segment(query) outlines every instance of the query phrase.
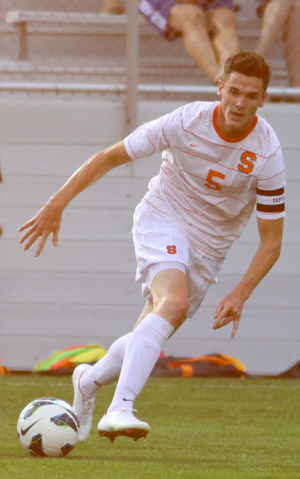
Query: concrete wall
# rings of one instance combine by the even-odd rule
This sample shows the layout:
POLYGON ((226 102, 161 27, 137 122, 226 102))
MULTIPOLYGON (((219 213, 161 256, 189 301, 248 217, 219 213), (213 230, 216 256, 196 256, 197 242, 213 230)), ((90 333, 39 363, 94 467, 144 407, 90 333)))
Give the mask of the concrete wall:
MULTIPOLYGON (((65 211, 61 230, 59 247, 55 249, 49 241, 40 258, 34 258, 34 249, 24 252, 18 241, 18 227, 32 216, 65 181, 72 172, 90 155, 124 136, 124 110, 122 102, 93 101, 86 98, 61 100, 59 96, 36 99, 22 98, 17 95, 1 100, 0 117, 0 158, 3 181, 0 187, 0 222, 4 230, 0 243, 1 258, 0 269, 0 361, 11 369, 30 369, 53 351, 78 344, 93 342, 108 347, 113 340, 130 329, 135 321, 143 304, 139 286, 134 283, 135 262, 131 237, 132 215, 134 207, 145 192, 149 178, 157 173, 161 159, 157 156, 117 169, 73 201, 65 211)), ((218 303, 239 280, 255 252, 258 238, 254 216, 243 236, 233 247, 220 275, 218 284, 212 286, 200 310, 194 318, 187 321, 168 343, 165 353, 177 356, 196 356, 214 352, 231 355, 243 362, 250 373, 279 373, 300 360, 299 238, 300 234, 299 209, 300 199, 298 183, 300 179, 299 152, 300 146, 299 129, 300 105, 278 103, 265 105, 262 113, 273 125, 282 143, 285 156, 287 173, 287 214, 283 250, 280 260, 247 302, 236 339, 230 339, 231 327, 212 332, 214 311, 218 303)), ((139 123, 158 116, 179 106, 176 102, 141 102, 139 112, 139 123)))

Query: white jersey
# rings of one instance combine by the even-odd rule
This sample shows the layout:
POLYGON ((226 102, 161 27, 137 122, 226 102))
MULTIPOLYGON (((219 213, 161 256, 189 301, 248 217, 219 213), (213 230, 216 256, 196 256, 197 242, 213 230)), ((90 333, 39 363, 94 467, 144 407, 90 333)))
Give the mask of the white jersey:
POLYGON ((284 190, 285 180, 283 159, 279 140, 270 125, 262 118, 256 115, 250 129, 242 137, 232 141, 226 138, 217 125, 219 102, 196 102, 184 106, 169 114, 141 126, 125 139, 125 149, 133 160, 149 156, 161 150, 163 160, 159 174, 149 182, 149 190, 143 199, 167 216, 185 232, 191 242, 204 257, 222 262, 232 242, 240 237, 250 217, 256 202, 258 217, 266 219, 276 219, 284 216, 284 190))

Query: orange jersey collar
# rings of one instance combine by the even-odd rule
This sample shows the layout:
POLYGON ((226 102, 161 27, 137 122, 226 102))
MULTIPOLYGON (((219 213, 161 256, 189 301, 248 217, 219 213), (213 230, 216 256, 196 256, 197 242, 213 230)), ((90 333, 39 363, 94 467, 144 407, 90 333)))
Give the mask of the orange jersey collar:
POLYGON ((223 132, 218 125, 217 121, 220 108, 221 104, 218 104, 215 109, 214 111, 213 118, 213 124, 216 131, 218 135, 222 140, 233 143, 239 142, 245 139, 254 129, 257 123, 258 119, 257 115, 256 114, 251 125, 249 129, 241 136, 234 139, 230 139, 226 137, 226 136, 223 132))

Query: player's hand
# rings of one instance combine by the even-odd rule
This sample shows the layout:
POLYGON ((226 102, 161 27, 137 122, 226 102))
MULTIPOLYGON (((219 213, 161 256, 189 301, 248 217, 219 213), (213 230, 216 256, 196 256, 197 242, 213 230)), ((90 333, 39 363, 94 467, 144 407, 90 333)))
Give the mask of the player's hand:
POLYGON ((29 249, 34 242, 41 236, 41 239, 35 254, 36 257, 40 255, 50 234, 53 233, 52 242, 54 246, 58 246, 58 235, 60 227, 62 212, 63 210, 49 201, 32 219, 19 228, 20 232, 27 230, 20 239, 18 243, 22 243, 29 238, 29 241, 25 244, 24 249, 25 250, 29 249))
POLYGON ((233 325, 231 337, 234 338, 238 328, 243 308, 244 302, 238 294, 232 292, 225 298, 220 302, 217 308, 215 313, 213 329, 218 329, 232 322, 233 322, 233 325))

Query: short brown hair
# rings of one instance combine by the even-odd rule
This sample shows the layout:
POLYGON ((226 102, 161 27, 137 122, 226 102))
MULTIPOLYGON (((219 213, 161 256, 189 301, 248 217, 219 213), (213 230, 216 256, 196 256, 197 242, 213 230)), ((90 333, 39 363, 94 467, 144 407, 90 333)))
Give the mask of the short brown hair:
POLYGON ((245 75, 254 77, 261 78, 263 82, 264 92, 266 91, 270 81, 271 74, 271 70, 269 65, 265 61, 264 57, 254 52, 248 51, 242 51, 228 58, 225 64, 223 78, 225 83, 232 72, 237 72, 245 75))

